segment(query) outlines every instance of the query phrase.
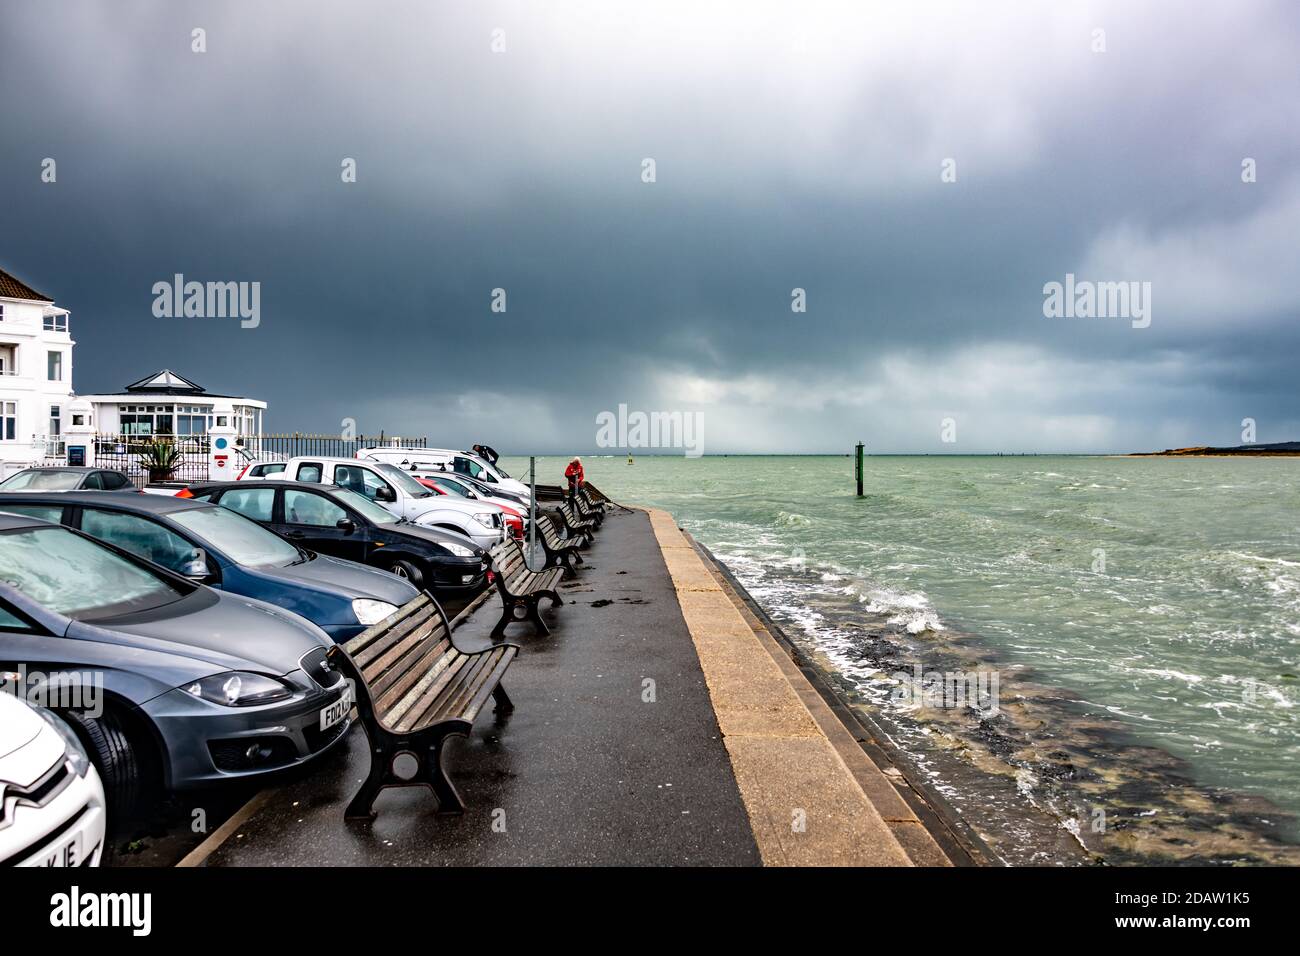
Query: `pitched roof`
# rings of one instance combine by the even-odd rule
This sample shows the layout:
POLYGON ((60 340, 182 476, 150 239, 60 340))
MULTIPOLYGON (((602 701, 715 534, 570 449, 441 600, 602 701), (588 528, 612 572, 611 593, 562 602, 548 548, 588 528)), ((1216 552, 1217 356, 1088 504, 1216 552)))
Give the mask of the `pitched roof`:
POLYGON ((53 302, 52 298, 36 291, 12 275, 0 268, 0 297, 4 297, 49 302, 53 302))
POLYGON ((163 369, 136 382, 126 386, 125 391, 130 392, 163 392, 171 394, 179 394, 186 393, 201 394, 206 391, 203 387, 168 369, 163 369))

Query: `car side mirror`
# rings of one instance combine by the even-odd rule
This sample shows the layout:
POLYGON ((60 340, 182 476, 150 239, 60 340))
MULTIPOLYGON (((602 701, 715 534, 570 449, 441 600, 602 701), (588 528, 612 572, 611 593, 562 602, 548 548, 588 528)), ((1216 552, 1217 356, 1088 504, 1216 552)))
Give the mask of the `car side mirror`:
POLYGON ((382 502, 394 502, 396 499, 396 493, 389 487, 386 486, 376 489, 375 500, 382 502))
POLYGON ((346 534, 351 534, 357 529, 355 524, 350 518, 342 518, 336 524, 336 528, 342 531, 346 534))

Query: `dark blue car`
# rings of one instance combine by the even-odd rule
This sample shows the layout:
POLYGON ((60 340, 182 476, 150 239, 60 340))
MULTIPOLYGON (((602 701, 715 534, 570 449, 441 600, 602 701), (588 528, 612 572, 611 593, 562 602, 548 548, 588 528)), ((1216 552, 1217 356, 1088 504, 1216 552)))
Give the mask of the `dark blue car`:
POLYGON ((227 508, 173 497, 113 492, 23 494, 0 494, 0 510, 60 523, 79 530, 210 587, 271 603, 304 617, 341 643, 388 616, 420 593, 409 582, 383 571, 304 550, 227 508))

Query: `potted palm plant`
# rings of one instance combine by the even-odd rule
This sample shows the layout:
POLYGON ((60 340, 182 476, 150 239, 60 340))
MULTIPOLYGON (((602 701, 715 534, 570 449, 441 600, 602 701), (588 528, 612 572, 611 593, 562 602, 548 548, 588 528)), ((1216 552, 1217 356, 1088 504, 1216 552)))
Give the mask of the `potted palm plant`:
POLYGON ((143 444, 141 454, 141 464, 147 470, 150 482, 172 481, 176 470, 185 460, 173 440, 167 439, 154 439, 143 444))

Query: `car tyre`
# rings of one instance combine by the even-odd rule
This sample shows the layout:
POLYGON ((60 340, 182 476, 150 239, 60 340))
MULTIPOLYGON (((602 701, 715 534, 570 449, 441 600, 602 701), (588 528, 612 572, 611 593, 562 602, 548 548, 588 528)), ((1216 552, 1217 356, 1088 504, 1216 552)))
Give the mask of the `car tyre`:
POLYGON ((397 576, 408 580, 417 589, 424 590, 424 574, 420 568, 410 561, 403 559, 395 560, 389 567, 388 571, 397 576))
POLYGON ((120 717, 110 709, 106 709, 101 717, 93 718, 75 711, 59 712, 73 728, 86 747, 103 783, 109 813, 118 821, 126 820, 141 808, 146 789, 147 776, 140 751, 128 733, 120 717))

